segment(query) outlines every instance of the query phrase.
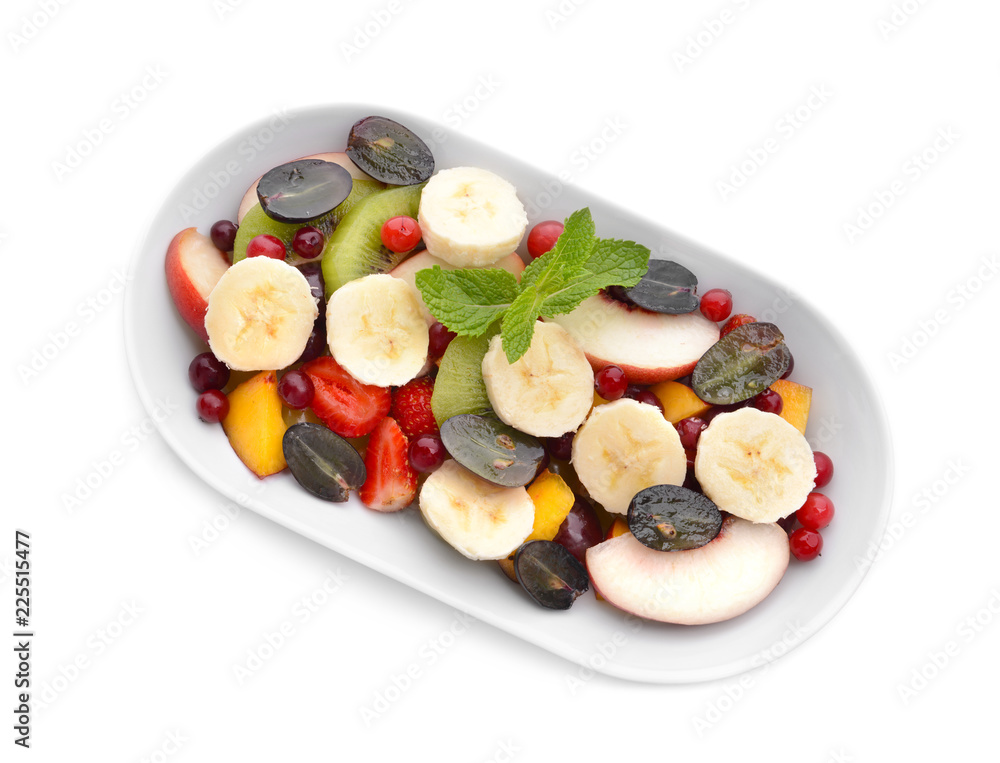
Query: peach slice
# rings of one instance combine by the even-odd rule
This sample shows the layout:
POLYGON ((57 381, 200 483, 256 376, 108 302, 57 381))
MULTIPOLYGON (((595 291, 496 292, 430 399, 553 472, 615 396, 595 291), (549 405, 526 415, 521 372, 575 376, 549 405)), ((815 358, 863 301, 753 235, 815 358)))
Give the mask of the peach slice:
POLYGON ((702 415, 709 410, 711 406, 700 399, 694 391, 688 386, 675 381, 665 381, 651 387, 651 391, 657 396, 664 408, 664 417, 674 425, 686 418, 702 415))
MULTIPOLYGON (((420 293, 415 284, 416 273, 420 270, 431 268, 436 265, 445 270, 452 270, 456 267, 432 255, 425 250, 409 257, 394 268, 389 274, 405 281, 419 293, 420 293)), ((502 258, 492 267, 506 270, 519 278, 525 266, 517 252, 502 258)), ((421 297, 421 304, 423 315, 429 326, 436 320, 427 308, 421 297)))
POLYGON ((277 389, 277 376, 275 371, 263 371, 240 384, 228 394, 230 409, 222 424, 233 449, 246 466, 260 478, 279 472, 287 467, 281 443, 287 427, 282 411, 282 405, 277 389))
POLYGON ((183 319, 203 340, 208 341, 205 320, 209 295, 230 265, 226 255, 212 244, 211 239, 192 227, 175 234, 168 247, 165 259, 165 275, 168 288, 177 309, 183 319))
POLYGON ((571 312, 548 319, 565 327, 585 352, 595 372, 609 365, 617 365, 624 370, 630 382, 636 384, 649 384, 676 379, 691 372, 699 359, 719 338, 719 327, 697 312, 679 315, 660 314, 629 306, 602 293, 587 299, 571 312))
POLYGON ((524 540, 553 540, 574 505, 576 498, 572 490, 560 475, 545 469, 526 488, 535 506, 535 513, 532 533, 524 540))
POLYGON ((786 570, 789 560, 788 536, 779 525, 767 523, 757 524, 730 515, 724 519, 719 536, 698 549, 665 552, 648 548, 629 533, 605 541, 589 549, 586 556, 588 572, 595 590, 603 599, 620 609, 642 617, 663 622, 692 625, 719 622, 742 614, 760 602, 774 589, 786 570))
POLYGON ((778 393, 783 402, 782 410, 780 416, 798 429, 800 433, 805 434, 811 405, 812 388, 791 381, 779 379, 770 385, 771 389, 778 393))
MULTIPOLYGON (((335 153, 322 153, 301 157, 301 159, 317 159, 338 164, 348 170, 353 178, 364 179, 372 179, 365 173, 343 152, 335 153)), ((247 190, 239 206, 236 219, 237 223, 242 222, 243 218, 252 207, 259 203, 256 191, 260 178, 258 177, 247 190)))

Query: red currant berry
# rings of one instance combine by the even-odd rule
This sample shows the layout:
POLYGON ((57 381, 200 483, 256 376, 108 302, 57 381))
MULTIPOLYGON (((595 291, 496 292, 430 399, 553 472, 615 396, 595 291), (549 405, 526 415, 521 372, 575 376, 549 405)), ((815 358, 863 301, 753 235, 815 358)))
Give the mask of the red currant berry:
POLYGON ((409 445, 408 454, 411 465, 417 472, 426 473, 435 471, 445 460, 447 452, 439 435, 430 433, 417 436, 409 445))
POLYGON ((732 294, 728 290, 722 289, 711 289, 704 294, 701 298, 700 305, 700 309, 703 315, 710 320, 717 322, 726 320, 731 314, 733 305, 732 294))
POLYGON ((675 427, 680 437, 681 443, 685 450, 692 451, 696 449, 698 441, 702 432, 706 429, 708 425, 706 421, 699 417, 688 417, 676 423, 675 427))
POLYGON ((575 432, 568 432, 556 438, 546 438, 545 441, 548 450, 552 457, 558 459, 569 461, 572 455, 572 444, 575 436, 575 432))
POLYGON ((746 314, 738 314, 731 317, 723 326, 720 332, 720 338, 725 336, 737 327, 750 323, 757 322, 755 317, 746 314))
POLYGON ((266 234, 261 234, 251 239, 247 246, 247 258, 254 257, 263 256, 279 260, 284 260, 286 256, 286 250, 284 245, 281 240, 272 235, 266 234))
POLYGON ((794 366, 794 357, 789 353, 789 364, 787 368, 780 378, 785 379, 789 378, 793 370, 794 366))
POLYGON ((558 221, 550 220, 538 223, 530 230, 527 240, 527 247, 529 255, 532 259, 536 259, 551 250, 564 229, 563 223, 558 221))
POLYGON ((802 527, 795 530, 789 535, 789 544, 791 553, 797 559, 801 561, 809 561, 819 556, 822 549, 823 543, 822 536, 817 532, 802 527))
POLYGON ((323 233, 317 228, 313 226, 305 226, 297 230, 292 239, 292 250, 305 259, 313 259, 322 254, 325 243, 325 238, 323 233))
POLYGON ((204 421, 208 423, 219 423, 225 418, 229 411, 230 404, 226 395, 219 390, 211 389, 200 394, 197 400, 196 407, 199 417, 204 421))
POLYGON ((753 397, 751 403, 752 407, 764 412, 778 414, 782 413, 783 405, 783 400, 780 394, 771 389, 767 389, 753 397))
POLYGON ((391 251, 398 253, 408 252, 414 248, 420 240, 422 235, 418 222, 410 216, 396 216, 386 221, 381 228, 381 241, 391 251))
POLYGON ((638 402, 656 407, 662 415, 664 412, 664 407, 658 396, 649 389, 644 389, 639 392, 637 397, 635 398, 638 402))
POLYGON ((832 501, 824 494, 817 492, 812 492, 807 497, 803 505, 795 514, 798 521, 804 528, 816 531, 822 529, 830 524, 834 516, 834 506, 832 501))
POLYGON ((307 374, 300 370, 293 370, 285 373, 278 383, 277 389, 279 396, 288 408, 296 410, 304 409, 312 403, 315 392, 315 388, 313 382, 307 374))
POLYGON ((436 322, 429 328, 429 343, 428 352, 431 359, 436 359, 442 357, 445 351, 457 334, 451 331, 440 322, 436 322))
POLYGON ((815 481, 815 487, 820 488, 824 487, 831 481, 834 471, 833 463, 829 456, 819 451, 814 451, 814 458, 817 474, 815 481))
POLYGON ((230 376, 230 369, 211 352, 204 352, 195 357, 189 365, 188 373, 190 381, 195 390, 200 393, 212 389, 222 389, 228 383, 230 376))
POLYGON ((218 249, 224 252, 231 252, 233 249, 238 226, 229 220, 219 220, 212 225, 210 231, 210 237, 214 246, 218 249))
POLYGON ((628 385, 628 381, 624 372, 621 368, 615 365, 609 365, 599 371, 595 375, 595 389, 598 395, 605 400, 612 401, 619 399, 624 395, 628 385))
POLYGON ((775 522, 789 535, 795 528, 797 523, 795 513, 793 513, 785 517, 779 519, 775 522))

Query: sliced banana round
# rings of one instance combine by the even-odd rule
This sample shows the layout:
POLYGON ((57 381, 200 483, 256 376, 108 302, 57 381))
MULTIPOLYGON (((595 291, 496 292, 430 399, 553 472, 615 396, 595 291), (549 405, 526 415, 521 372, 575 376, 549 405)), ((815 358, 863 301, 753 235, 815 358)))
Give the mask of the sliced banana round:
POLYGON ((318 314, 317 302, 306 279, 298 269, 278 260, 266 257, 252 257, 238 262, 226 270, 209 296, 205 322, 210 348, 216 356, 232 369, 243 371, 279 370, 295 362, 302 354, 318 314))
POLYGON ((572 448, 572 463, 581 482, 593 498, 604 506, 609 512, 626 514, 632 498, 642 489, 662 484, 682 485, 686 475, 687 459, 677 431, 656 407, 629 399, 623 398, 616 401, 595 407, 574 438, 572 448))
POLYGON ((364 383, 384 387, 404 384, 417 376, 424 367, 428 354, 429 338, 428 327, 422 315, 420 296, 406 282, 386 274, 373 274, 346 283, 331 295, 326 311, 329 348, 335 360, 356 379, 364 383))
POLYGON ((482 361, 482 374, 491 406, 502 421, 528 434, 540 437, 555 437, 577 429, 587 416, 594 400, 594 373, 584 353, 565 329, 556 324, 536 322, 530 346, 523 356, 514 363, 509 363, 503 350, 501 335, 494 336, 482 361))
POLYGON ((793 426, 779 416, 748 407, 717 415, 699 438, 695 466, 695 475, 704 492, 721 510, 753 522, 764 523, 774 522, 796 511, 813 489, 816 473, 812 451, 804 436, 793 426))
POLYGON ((535 511, 533 502, 524 487, 510 488, 501 487, 482 479, 452 460, 447 460, 435 471, 429 475, 420 492, 419 507, 425 520, 443 539, 466 557, 477 560, 505 558, 516 549, 532 531, 535 511))
POLYGON ((517 249, 527 227, 527 215, 513 185, 493 172, 473 167, 460 167, 440 171, 430 178, 422 191, 419 205, 418 220, 426 248, 433 255, 458 267, 474 267, 492 264, 517 249))

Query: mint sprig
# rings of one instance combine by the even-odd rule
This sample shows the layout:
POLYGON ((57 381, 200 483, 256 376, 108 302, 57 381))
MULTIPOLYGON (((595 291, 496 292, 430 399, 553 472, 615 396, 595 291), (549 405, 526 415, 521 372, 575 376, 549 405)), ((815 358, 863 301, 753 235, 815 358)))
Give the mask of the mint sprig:
POLYGON ((582 302, 605 288, 616 285, 627 287, 636 285, 648 269, 650 249, 630 241, 597 238, 589 207, 573 212, 565 221, 564 230, 551 250, 528 265, 522 273, 520 282, 508 272, 497 269, 470 269, 444 270, 438 266, 416 272, 416 284, 432 314, 449 329, 460 335, 480 336, 501 316, 502 345, 509 363, 515 363, 529 348, 536 319, 570 312, 582 302))

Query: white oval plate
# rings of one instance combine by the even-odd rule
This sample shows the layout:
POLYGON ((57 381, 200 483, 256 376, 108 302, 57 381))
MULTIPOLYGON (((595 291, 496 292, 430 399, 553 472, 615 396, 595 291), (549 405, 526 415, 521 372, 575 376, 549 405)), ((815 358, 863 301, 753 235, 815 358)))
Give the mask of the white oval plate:
POLYGON ((125 330, 130 369, 143 404, 152 413, 160 400, 192 401, 192 406, 157 423, 164 438, 193 471, 222 494, 303 535, 429 595, 589 669, 637 681, 680 683, 722 678, 759 666, 787 652, 830 620, 861 583, 866 567, 857 563, 882 536, 890 508, 892 459, 886 419, 872 383, 849 346, 825 318, 772 280, 608 202, 589 195, 500 152, 419 117, 372 105, 351 104, 298 110, 266 118, 229 138, 193 165, 163 202, 134 258, 125 303, 125 330), (245 189, 259 175, 278 164, 312 153, 342 150, 352 123, 371 114, 383 114, 412 128, 431 145, 439 168, 472 165, 491 169, 515 184, 529 211, 543 207, 538 219, 562 219, 578 208, 590 206, 600 236, 632 239, 650 247, 655 255, 675 259, 695 272, 705 287, 723 285, 735 293, 740 310, 778 322, 795 357, 794 379, 815 389, 808 436, 813 446, 831 455, 837 475, 826 491, 838 507, 836 521, 824 531, 825 552, 809 564, 793 563, 775 591, 756 608, 730 621, 706 626, 675 626, 637 620, 586 594, 567 612, 551 612, 536 606, 491 563, 474 563, 457 554, 426 527, 415 508, 390 516, 366 510, 353 496, 348 504, 330 504, 306 494, 287 472, 258 481, 230 449, 221 427, 204 425, 196 416, 186 370, 192 357, 206 349, 175 312, 164 278, 163 259, 169 240, 181 229, 195 225, 205 234, 214 220, 233 217, 245 189))

